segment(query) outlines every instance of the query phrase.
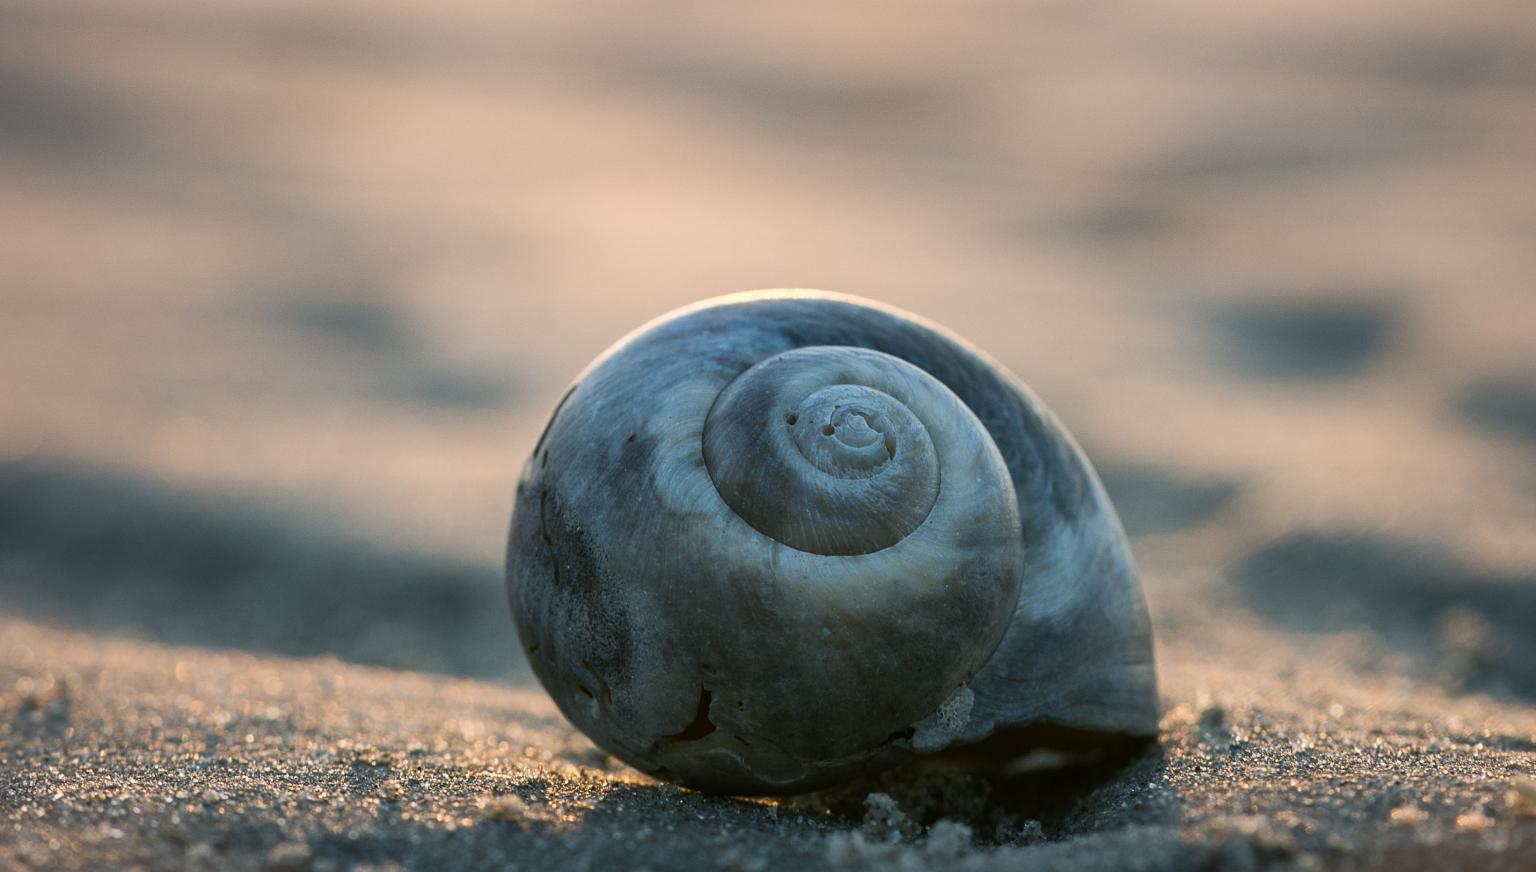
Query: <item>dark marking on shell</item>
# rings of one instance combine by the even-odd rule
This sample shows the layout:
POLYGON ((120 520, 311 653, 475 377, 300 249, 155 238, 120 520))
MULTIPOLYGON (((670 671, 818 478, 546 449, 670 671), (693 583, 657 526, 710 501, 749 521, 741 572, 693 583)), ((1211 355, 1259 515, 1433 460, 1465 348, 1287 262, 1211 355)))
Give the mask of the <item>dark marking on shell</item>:
POLYGON ((662 737, 667 740, 677 742, 687 742, 700 740, 716 732, 717 727, 710 718, 710 707, 712 699, 712 691, 708 688, 700 685, 696 707, 693 718, 685 728, 677 733, 662 737))

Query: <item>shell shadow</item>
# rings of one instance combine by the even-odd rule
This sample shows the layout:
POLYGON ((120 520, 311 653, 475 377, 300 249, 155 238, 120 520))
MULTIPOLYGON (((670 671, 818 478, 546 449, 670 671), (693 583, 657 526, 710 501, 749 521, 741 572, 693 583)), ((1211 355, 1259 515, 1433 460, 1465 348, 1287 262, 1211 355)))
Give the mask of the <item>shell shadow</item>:
POLYGON ((1385 644, 1413 656, 1429 675, 1460 689, 1536 699, 1536 596, 1536 577, 1483 574, 1425 545, 1376 536, 1298 533, 1248 555, 1228 570, 1227 578, 1255 611, 1288 628, 1311 632, 1331 632, 1366 626, 1385 644))
POLYGON ((347 535, 318 513, 255 505, 237 495, 186 491, 110 473, 37 462, 0 463, 0 603, 7 609, 38 619, 81 628, 130 632, 168 643, 244 649, 298 656, 333 655, 356 663, 500 678, 522 668, 497 567, 384 548, 347 535))
POLYGON ((847 823, 863 823, 879 832, 896 824, 909 836, 946 819, 966 824, 982 845, 1016 845, 1060 840, 1133 826, 1176 824, 1181 813, 1178 795, 1167 779, 1169 764, 1164 748, 1157 742, 1126 740, 1117 744, 1088 746, 1059 741, 1043 744, 1034 751, 1012 759, 973 758, 973 764, 957 770, 942 760, 922 759, 863 779, 791 800, 793 805, 825 811, 847 823), (894 820, 867 804, 871 793, 885 794, 901 812, 894 820))
POLYGON ((995 779, 993 795, 996 802, 1016 818, 1040 820, 1045 837, 1055 840, 1135 826, 1176 825, 1181 819, 1180 796, 1168 779, 1169 761, 1161 742, 1128 743, 1082 765, 1005 775, 995 779))

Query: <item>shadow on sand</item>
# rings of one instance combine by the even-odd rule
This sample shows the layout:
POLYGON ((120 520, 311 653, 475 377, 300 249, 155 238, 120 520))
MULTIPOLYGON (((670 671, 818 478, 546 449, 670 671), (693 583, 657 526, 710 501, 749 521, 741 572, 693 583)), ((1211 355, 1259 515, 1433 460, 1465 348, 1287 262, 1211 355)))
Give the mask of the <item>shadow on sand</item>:
POLYGON ((1463 420, 1488 432, 1518 438, 1536 446, 1536 374, 1525 376, 1496 376, 1477 381, 1465 387, 1456 398, 1456 411, 1463 420))
MULTIPOLYGON (((1368 299, 1354 298, 1355 290, 1341 289, 1322 298, 1300 301, 1279 296, 1271 299, 1225 303, 1206 307, 1203 319, 1217 341, 1222 364, 1236 374, 1252 378, 1290 380, 1323 380, 1344 378, 1362 373, 1385 349, 1399 321, 1394 307, 1368 299)), ((1367 296, 1380 295, 1367 289, 1367 296)))
POLYGON ((1159 465, 1105 461, 1096 464, 1096 469, 1128 534, 1132 536, 1173 533, 1198 526, 1219 515, 1243 492, 1243 485, 1236 480, 1210 477, 1193 477, 1159 465))
POLYGON ((1428 658, 1435 671, 1460 688, 1536 699, 1536 591, 1536 578, 1504 577, 1481 573, 1425 546, 1376 536, 1298 533, 1252 553, 1231 568, 1227 577, 1255 610, 1282 624, 1303 631, 1330 632, 1361 626, 1371 629, 1382 641, 1415 657, 1428 658))
POLYGON ((522 669, 498 568, 385 548, 346 536, 316 513, 288 512, 228 495, 183 491, 114 474, 44 463, 0 463, 0 602, 10 611, 78 628, 127 631, 165 642, 308 656, 329 654, 358 663, 478 676, 504 676, 522 669))

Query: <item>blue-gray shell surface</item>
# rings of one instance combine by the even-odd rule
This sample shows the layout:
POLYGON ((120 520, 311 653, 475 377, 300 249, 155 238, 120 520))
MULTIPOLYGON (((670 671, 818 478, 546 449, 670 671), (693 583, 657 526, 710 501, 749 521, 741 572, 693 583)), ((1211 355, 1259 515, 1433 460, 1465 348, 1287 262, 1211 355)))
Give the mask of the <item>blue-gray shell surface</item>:
POLYGON ((509 539, 507 581, 519 637, 532 668, 564 714, 601 747, 640 770, 696 788, 741 794, 791 793, 819 787, 928 754, 1009 754, 1046 728, 1099 739, 1155 735, 1158 709, 1149 619, 1123 530, 1091 465, 1061 425, 1017 379, 960 339, 914 316, 852 297, 787 290, 726 296, 662 317, 618 342, 580 375, 557 406, 520 478, 509 539))

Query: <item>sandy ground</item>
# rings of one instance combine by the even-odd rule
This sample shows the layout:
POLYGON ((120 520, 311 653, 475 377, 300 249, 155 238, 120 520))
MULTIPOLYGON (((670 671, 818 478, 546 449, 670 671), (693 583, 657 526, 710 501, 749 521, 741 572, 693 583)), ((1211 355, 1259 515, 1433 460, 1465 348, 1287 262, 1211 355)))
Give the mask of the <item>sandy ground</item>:
POLYGON ((31 868, 943 868, 1536 868, 1536 103, 1536 16, 1527 3, 1354 5, 1304 0, 1260 11, 1207 2, 725 5, 340 2, 11 2, 0 22, 0 867, 31 868), (519 660, 500 583, 501 551, 516 472, 568 379, 609 343, 651 316, 718 292, 805 285, 875 297, 943 322, 994 354, 1034 387, 1086 445, 1130 528, 1154 619, 1166 715, 1162 741, 1125 759, 1039 759, 990 779, 916 770, 789 802, 736 801, 672 790, 607 759, 564 724, 519 660))

